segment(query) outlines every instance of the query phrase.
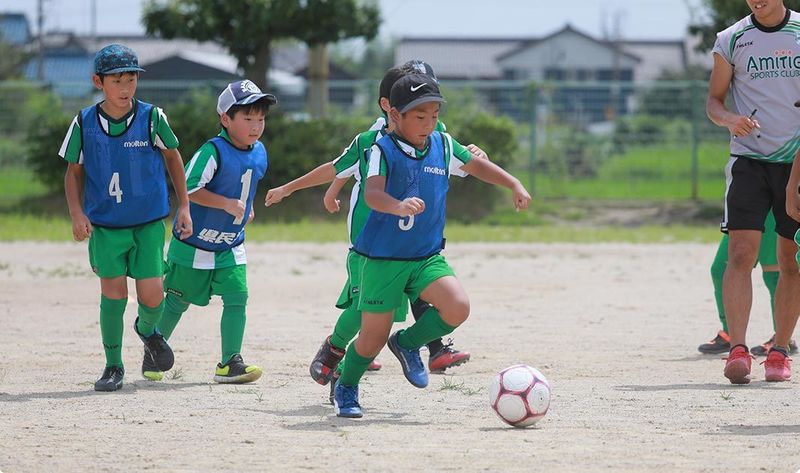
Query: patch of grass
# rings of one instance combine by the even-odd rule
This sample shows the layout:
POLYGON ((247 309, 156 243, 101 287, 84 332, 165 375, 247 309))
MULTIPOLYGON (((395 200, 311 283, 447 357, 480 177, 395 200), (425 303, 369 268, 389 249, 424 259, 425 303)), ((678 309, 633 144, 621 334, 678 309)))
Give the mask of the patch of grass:
POLYGON ((179 380, 183 379, 184 375, 184 368, 182 367, 175 367, 175 368, 171 370, 166 372, 164 376, 167 380, 179 380))
POLYGON ((722 391, 721 394, 720 393, 722 399, 728 401, 732 399, 733 395, 733 393, 729 391, 722 391))
POLYGON ((41 196, 47 194, 47 189, 40 181, 36 179, 32 170, 19 166, 5 166, 0 169, 0 208, 9 208, 19 203, 22 199, 41 196))
POLYGON ((442 379, 442 384, 439 388, 440 391, 456 391, 468 396, 474 395, 482 392, 483 388, 473 388, 465 385, 465 381, 456 382, 451 378, 446 377, 442 379))
MULTIPOLYGON (((595 227, 562 224, 529 226, 449 223, 445 231, 448 242, 511 242, 534 243, 681 243, 685 242, 710 243, 719 241, 720 234, 716 226, 678 225, 663 226, 647 225, 636 227, 607 226, 595 227)), ((305 222, 292 223, 254 224, 247 227, 247 242, 268 242, 283 241, 312 243, 347 242, 345 226, 340 222, 305 222)), ((0 242, 20 241, 59 242, 72 241, 71 222, 66 219, 9 214, 0 214, 0 242)))

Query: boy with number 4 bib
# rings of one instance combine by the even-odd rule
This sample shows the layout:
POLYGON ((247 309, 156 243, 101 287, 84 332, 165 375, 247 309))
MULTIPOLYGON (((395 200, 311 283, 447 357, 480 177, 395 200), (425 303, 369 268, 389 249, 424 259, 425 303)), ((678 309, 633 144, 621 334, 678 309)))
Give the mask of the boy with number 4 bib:
POLYGON ((104 93, 104 101, 82 110, 73 120, 59 153, 68 163, 65 179, 65 190, 75 241, 89 240, 89 256, 91 267, 101 280, 100 327, 106 360, 105 370, 93 388, 98 391, 116 391, 123 386, 124 368, 122 360, 123 316, 128 301, 127 276, 135 280, 139 307, 134 329, 144 343, 144 359, 160 370, 170 370, 174 361, 173 353, 156 327, 163 310, 163 251, 165 232, 163 220, 169 213, 168 193, 165 176, 165 162, 180 204, 176 215, 174 233, 179 238, 187 238, 192 232, 182 161, 177 149, 178 142, 161 108, 134 99, 141 69, 136 54, 124 45, 112 44, 101 49, 94 58, 93 85, 104 93))
POLYGON ((430 341, 448 334, 466 320, 470 310, 468 297, 443 256, 446 197, 449 175, 472 175, 484 181, 512 189, 515 208, 526 209, 531 197, 518 180, 487 159, 455 158, 452 149, 452 139, 445 133, 434 131, 443 99, 435 81, 423 74, 412 74, 399 79, 390 91, 390 115, 396 130, 380 139, 371 147, 364 197, 372 210, 354 246, 354 251, 363 256, 358 308, 363 312, 359 337, 348 347, 342 372, 334 391, 335 413, 341 417, 362 417, 358 396, 358 384, 369 363, 386 343, 400 362, 405 376, 412 385, 423 389, 428 383, 428 373, 419 355, 419 348, 430 341), (433 305, 410 328, 396 332, 389 338, 394 310, 404 302, 404 294, 411 300, 421 298, 433 305))

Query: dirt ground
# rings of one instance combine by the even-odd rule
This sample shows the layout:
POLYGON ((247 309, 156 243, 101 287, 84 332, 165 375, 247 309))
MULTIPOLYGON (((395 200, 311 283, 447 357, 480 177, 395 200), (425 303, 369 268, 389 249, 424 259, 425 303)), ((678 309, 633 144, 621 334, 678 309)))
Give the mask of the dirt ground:
MULTIPOLYGON (((708 271, 715 247, 701 244, 637 245, 451 244, 445 253, 472 298, 472 317, 454 334, 455 346, 473 353, 470 363, 433 377, 427 390, 416 389, 406 382, 396 360, 387 349, 379 357, 384 370, 367 375, 362 385, 363 420, 338 419, 327 402, 328 388, 315 385, 306 369, 321 341, 331 330, 337 314, 332 305, 343 281, 346 246, 339 244, 249 244, 250 301, 243 357, 265 369, 265 375, 253 385, 216 385, 211 380, 219 352, 219 300, 204 308, 190 308, 170 341, 176 353, 176 369, 160 384, 142 380, 139 371, 142 347, 130 329, 135 316, 135 304, 128 305, 124 349, 127 372, 124 389, 115 393, 95 393, 91 386, 104 367, 98 324, 99 283, 88 270, 85 244, 1 243, 0 252, 0 469, 5 473, 23 471, 402 471, 796 471, 800 466, 799 382, 768 384, 763 381, 763 367, 754 362, 754 382, 735 388, 723 377, 720 356, 700 356, 695 348, 718 330, 708 271), (554 387, 550 413, 534 428, 515 429, 502 424, 489 407, 488 386, 495 371, 519 362, 538 367, 554 387)), ((771 335, 767 294, 757 270, 750 343, 759 343, 771 335)))

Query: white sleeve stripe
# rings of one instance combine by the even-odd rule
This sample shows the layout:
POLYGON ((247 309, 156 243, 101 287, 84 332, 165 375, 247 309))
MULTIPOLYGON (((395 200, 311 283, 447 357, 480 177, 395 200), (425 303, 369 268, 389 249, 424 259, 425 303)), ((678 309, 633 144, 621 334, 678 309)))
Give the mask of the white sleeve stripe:
POLYGON ((347 168, 336 174, 337 179, 338 178, 344 178, 356 175, 359 167, 359 163, 357 163, 347 168))
POLYGON ((194 190, 205 187, 205 186, 213 177, 216 171, 217 167, 216 159, 209 159, 206 164, 198 183, 194 190))
POLYGON ((71 138, 73 133, 74 128, 77 126, 77 116, 75 116, 72 121, 66 135, 64 140, 58 153, 60 157, 64 158, 71 138))
POLYGON ((84 160, 84 155, 82 150, 81 149, 79 156, 78 164, 83 164, 84 160))
POLYGON ((368 170, 367 177, 370 177, 380 175, 380 166, 382 155, 381 149, 378 145, 373 145, 370 151, 368 170))
POLYGON ((166 149, 166 146, 158 133, 156 133, 155 136, 156 141, 155 145, 160 149, 166 149))

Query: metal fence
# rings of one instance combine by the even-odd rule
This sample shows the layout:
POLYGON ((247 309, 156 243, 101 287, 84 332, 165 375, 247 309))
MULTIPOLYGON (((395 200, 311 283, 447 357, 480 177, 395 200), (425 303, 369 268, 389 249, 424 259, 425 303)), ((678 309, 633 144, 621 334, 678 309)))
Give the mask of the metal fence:
MULTIPOLYGON (((723 167, 727 160, 728 131, 711 124, 705 115, 706 83, 693 81, 676 82, 624 83, 485 81, 442 81, 442 89, 447 101, 441 119, 455 122, 458 115, 483 112, 511 118, 519 145, 511 169, 524 177, 537 196, 547 198, 668 200, 673 199, 720 199, 723 191, 723 167)), ((24 154, 27 129, 56 104, 70 114, 100 98, 88 82, 84 83, 36 84, 0 81, 0 165, 15 162, 24 154)), ((332 114, 376 116, 377 81, 329 82, 330 109, 332 114)), ((139 84, 138 97, 166 108, 183 100, 192 89, 216 95, 224 83, 144 81, 139 84)), ((298 119, 305 119, 305 90, 275 90, 282 108, 298 119)), ((452 134, 459 139, 459 130, 450 128, 452 134)))

